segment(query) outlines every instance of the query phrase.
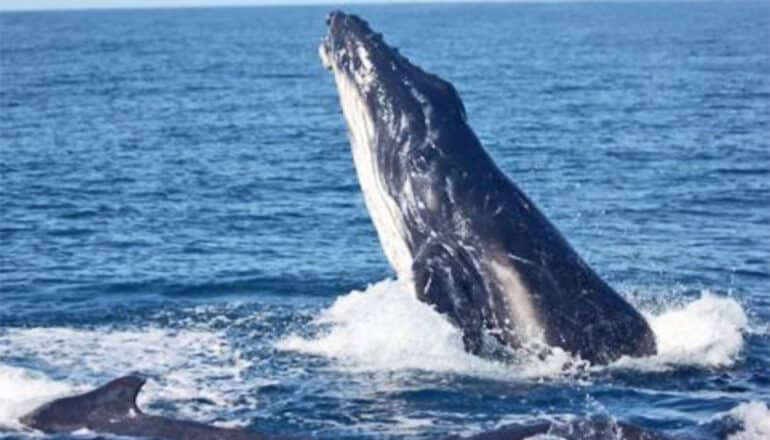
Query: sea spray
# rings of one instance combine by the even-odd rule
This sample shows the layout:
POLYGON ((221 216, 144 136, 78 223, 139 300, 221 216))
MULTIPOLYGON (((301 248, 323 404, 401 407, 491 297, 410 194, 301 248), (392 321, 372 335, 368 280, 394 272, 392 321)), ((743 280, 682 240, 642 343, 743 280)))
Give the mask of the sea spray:
MULTIPOLYGON (((559 349, 554 349, 549 356, 535 355, 529 350, 513 351, 515 362, 500 362, 471 355, 464 351, 461 331, 430 306, 418 300, 409 284, 386 279, 361 291, 354 291, 337 299, 332 306, 320 312, 313 324, 316 328, 312 337, 290 335, 277 341, 276 348, 332 358, 345 368, 371 370, 415 369, 509 379, 564 376, 579 371, 584 363, 559 349)), ((698 299, 683 305, 668 304, 656 312, 644 311, 658 342, 658 355, 641 358, 622 358, 608 368, 629 368, 643 370, 664 370, 683 366, 710 367, 730 366, 736 361, 743 345, 743 334, 748 326, 748 319, 743 308, 736 300, 704 291, 698 299)), ((607 367, 597 366, 591 369, 599 370, 607 367)))

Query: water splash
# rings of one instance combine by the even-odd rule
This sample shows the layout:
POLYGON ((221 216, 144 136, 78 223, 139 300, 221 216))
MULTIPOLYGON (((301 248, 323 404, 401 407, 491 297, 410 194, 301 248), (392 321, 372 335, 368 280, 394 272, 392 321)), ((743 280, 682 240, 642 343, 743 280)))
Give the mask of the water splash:
POLYGON ((18 421, 19 417, 23 416, 41 404, 53 399, 78 392, 80 388, 52 380, 41 374, 26 369, 0 365, 0 426, 18 430, 22 426, 18 421))
POLYGON ((51 327, 10 329, 0 333, 0 359, 9 359, 15 356, 30 360, 25 369, 0 365, 0 424, 15 425, 18 416, 44 401, 96 386, 121 375, 137 372, 151 378, 139 396, 140 407, 157 401, 184 403, 173 409, 177 415, 206 422, 228 409, 246 404, 250 405, 248 387, 243 386, 241 374, 249 365, 220 333, 201 330, 173 330, 150 327, 141 329, 119 330, 106 327, 87 329, 51 327), (62 375, 66 371, 66 380, 58 382, 46 377, 45 373, 62 375))
MULTIPOLYGON (((391 370, 416 369, 506 379, 565 376, 581 371, 585 363, 556 348, 547 356, 527 350, 514 351, 513 361, 498 362, 469 355, 463 348, 461 331, 430 306, 419 301, 408 283, 387 280, 372 285, 363 291, 354 291, 337 299, 333 305, 320 313, 314 323, 317 331, 311 338, 293 334, 278 341, 276 348, 332 358, 345 368, 371 370, 391 370)), ((748 329, 748 319, 742 306, 734 299, 703 292, 700 298, 683 305, 667 304, 657 312, 644 312, 656 336, 659 351, 657 355, 643 358, 622 358, 609 367, 657 371, 685 366, 720 367, 733 365, 739 355, 744 343, 743 333, 748 329)))
POLYGON ((655 356, 643 358, 622 358, 613 364, 613 367, 633 368, 648 371, 657 371, 671 369, 680 366, 715 367, 728 367, 733 365, 738 358, 744 343, 744 333, 748 330, 749 322, 743 307, 733 298, 718 296, 705 290, 698 299, 683 305, 668 304, 658 313, 644 312, 656 336, 658 352, 655 356))
POLYGON ((763 402, 752 401, 740 404, 729 412, 727 416, 736 420, 742 425, 742 429, 728 437, 729 440, 765 440, 770 438, 770 408, 763 402))
POLYGON ((503 362, 480 358, 464 351, 461 331, 429 305, 419 301, 408 283, 390 280, 385 280, 370 286, 365 291, 354 291, 337 299, 333 305, 322 312, 314 322, 318 330, 316 335, 309 337, 291 335, 280 340, 275 344, 278 349, 328 357, 337 360, 341 367, 353 370, 403 370, 412 369, 463 374, 500 379, 533 378, 562 376, 576 370, 582 364, 562 350, 556 349, 546 356, 534 351, 522 350, 513 352, 511 358, 503 362))
MULTIPOLYGON (((433 308, 419 301, 408 284, 387 280, 339 297, 332 305, 318 313, 309 326, 293 327, 295 333, 287 335, 275 333, 276 342, 262 341, 281 350, 331 359, 336 370, 358 372, 388 372, 412 370, 457 374, 511 382, 544 379, 579 383, 596 370, 627 368, 643 371, 673 369, 683 366, 721 367, 731 365, 739 358, 749 326, 743 307, 734 299, 705 292, 698 298, 686 304, 664 304, 655 311, 644 311, 658 339, 660 354, 646 358, 621 360, 609 367, 592 367, 560 350, 554 350, 547 356, 528 350, 511 351, 505 361, 486 359, 471 355, 464 350, 461 332, 433 308)), ((58 327, 36 328, 9 328, 0 332, 0 426, 18 427, 17 418, 44 401, 89 389, 117 376, 136 371, 151 376, 146 389, 140 396, 140 404, 162 414, 204 421, 230 420, 230 426, 248 423, 249 412, 260 406, 258 393, 253 393, 260 383, 252 368, 259 355, 244 355, 236 347, 243 343, 253 347, 252 332, 236 332, 235 340, 221 329, 245 326, 244 321, 262 321, 265 317, 248 312, 248 316, 226 313, 217 307, 186 310, 181 316, 196 316, 171 329, 152 324, 137 328, 117 328, 105 326, 82 329, 58 327), (24 359, 24 364, 14 364, 13 359, 24 359)), ((763 430, 761 409, 755 405, 735 412, 750 433, 753 425, 763 430)), ((412 427, 388 427, 412 432, 412 427)))

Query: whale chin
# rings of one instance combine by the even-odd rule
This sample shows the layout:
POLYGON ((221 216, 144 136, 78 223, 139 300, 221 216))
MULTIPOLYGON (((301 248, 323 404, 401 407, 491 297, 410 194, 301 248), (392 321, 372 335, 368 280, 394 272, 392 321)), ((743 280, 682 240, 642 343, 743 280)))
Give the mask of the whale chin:
POLYGON ((407 237, 407 229, 397 200, 391 195, 383 177, 379 175, 381 169, 378 163, 378 135, 374 115, 365 95, 367 84, 364 73, 354 74, 334 63, 334 56, 326 44, 322 44, 319 50, 323 64, 333 73, 335 79, 343 113, 347 122, 352 154, 358 179, 367 209, 371 216, 382 247, 386 257, 400 279, 408 281, 411 277, 413 260, 407 237))

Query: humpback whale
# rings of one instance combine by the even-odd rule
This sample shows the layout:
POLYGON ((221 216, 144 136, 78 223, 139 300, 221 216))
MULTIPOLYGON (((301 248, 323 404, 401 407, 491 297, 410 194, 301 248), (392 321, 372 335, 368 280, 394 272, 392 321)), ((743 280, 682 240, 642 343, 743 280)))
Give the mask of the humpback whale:
POLYGON ((491 353, 488 347, 536 348, 559 347, 592 363, 609 363, 623 356, 641 356, 656 353, 655 337, 644 318, 590 268, 540 210, 493 162, 468 124, 464 106, 453 84, 421 69, 389 45, 362 18, 335 11, 327 17, 328 32, 318 49, 324 65, 333 72, 344 117, 347 123, 354 164, 365 202, 384 252, 399 279, 410 280, 420 300, 430 304, 461 328, 466 349, 477 354, 491 353))

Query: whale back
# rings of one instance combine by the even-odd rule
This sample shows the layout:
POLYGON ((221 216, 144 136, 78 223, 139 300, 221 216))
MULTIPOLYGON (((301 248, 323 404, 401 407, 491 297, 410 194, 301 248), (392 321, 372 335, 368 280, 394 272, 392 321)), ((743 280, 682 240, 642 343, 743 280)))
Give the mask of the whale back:
POLYGON ((20 419, 22 423, 30 427, 46 432, 67 432, 90 427, 96 422, 103 420, 118 420, 130 417, 135 417, 141 413, 136 404, 136 398, 146 380, 141 377, 132 375, 118 378, 94 390, 84 394, 58 399, 43 405, 20 419))

